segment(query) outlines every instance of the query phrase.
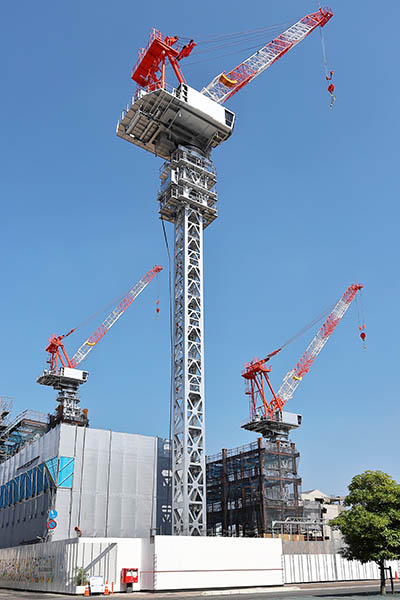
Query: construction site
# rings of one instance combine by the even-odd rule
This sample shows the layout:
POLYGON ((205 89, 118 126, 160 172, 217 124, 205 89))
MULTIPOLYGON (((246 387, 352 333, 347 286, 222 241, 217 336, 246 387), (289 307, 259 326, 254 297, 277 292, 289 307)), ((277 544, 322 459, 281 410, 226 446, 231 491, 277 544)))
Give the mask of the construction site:
MULTIPOLYGON (((218 74, 199 91, 189 85, 180 66, 196 49, 196 40, 167 35, 153 28, 146 46, 141 48, 130 77, 137 87, 117 122, 116 135, 131 144, 132 162, 145 150, 163 161, 159 171, 160 184, 157 199, 170 266, 150 267, 113 306, 112 311, 74 353, 68 351, 69 337, 79 326, 63 334, 52 334, 47 344, 47 364, 36 383, 54 390, 55 409, 47 412, 28 409, 14 416, 11 396, 0 396, 0 587, 81 594, 86 591, 120 591, 280 585, 308 581, 333 581, 377 578, 377 565, 346 561, 340 554, 341 535, 329 527, 329 521, 345 510, 342 496, 332 496, 317 489, 302 491, 301 448, 296 447, 296 430, 302 426, 303 415, 286 411, 313 364, 354 301, 358 309, 358 333, 364 346, 366 338, 360 283, 344 282, 339 297, 329 299, 332 305, 274 350, 266 349, 264 358, 250 358, 238 375, 238 394, 243 400, 243 421, 238 427, 254 435, 254 442, 208 454, 206 444, 204 353, 204 276, 205 270, 203 233, 218 217, 217 173, 212 157, 214 149, 226 143, 234 132, 236 117, 228 101, 237 92, 252 94, 245 86, 278 61, 317 29, 322 34, 334 15, 330 8, 321 8, 295 22, 233 68, 218 74), (171 404, 170 436, 130 434, 128 420, 121 420, 120 431, 90 426, 91 413, 81 406, 81 388, 90 386, 89 372, 81 366, 98 343, 112 343, 106 335, 128 309, 133 312, 138 297, 147 302, 146 290, 164 269, 164 286, 169 274, 171 323, 171 392, 167 388, 162 402, 171 404), (308 332, 311 341, 279 384, 271 374, 271 364, 282 359, 280 353, 285 347, 308 332), (168 245, 167 227, 173 226, 173 248, 168 245)), ((326 82, 330 107, 334 109, 335 89, 323 46, 326 82)), ((400 572, 400 565, 394 561, 393 568, 400 572)))

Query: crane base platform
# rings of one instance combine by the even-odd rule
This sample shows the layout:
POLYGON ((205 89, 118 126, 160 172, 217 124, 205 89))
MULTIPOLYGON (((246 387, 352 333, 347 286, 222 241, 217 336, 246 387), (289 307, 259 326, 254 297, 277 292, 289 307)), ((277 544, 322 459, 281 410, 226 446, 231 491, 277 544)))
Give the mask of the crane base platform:
POLYGON ((261 416, 244 423, 240 426, 244 429, 261 434, 265 438, 274 441, 280 439, 288 439, 289 432, 294 429, 296 429, 302 424, 302 416, 298 414, 287 412, 275 413, 276 419, 268 419, 261 416))
POLYGON ((121 138, 167 160, 179 145, 192 145, 206 153, 230 137, 234 128, 235 114, 186 84, 182 83, 176 90, 165 83, 163 88, 148 92, 140 88, 131 102, 122 113, 121 118, 117 125, 116 134, 121 138))
POLYGON ((81 384, 86 382, 89 374, 85 371, 64 367, 50 370, 45 370, 42 375, 38 377, 37 382, 40 384, 50 386, 57 390, 67 385, 68 386, 77 387, 81 384))

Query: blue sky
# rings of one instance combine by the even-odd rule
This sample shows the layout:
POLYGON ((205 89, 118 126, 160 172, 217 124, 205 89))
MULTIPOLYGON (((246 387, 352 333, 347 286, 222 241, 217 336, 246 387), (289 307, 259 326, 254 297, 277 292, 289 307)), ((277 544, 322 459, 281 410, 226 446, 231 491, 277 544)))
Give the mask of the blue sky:
MULTIPOLYGON (((208 454, 255 440, 254 435, 239 428, 249 412, 240 373, 246 360, 265 356, 336 300, 353 281, 363 282, 368 350, 361 350, 355 306, 350 309, 286 409, 303 414, 303 427, 292 436, 301 453, 300 471, 304 489, 319 487, 329 493, 343 493, 352 476, 366 469, 382 469, 400 481, 398 454, 399 396, 398 389, 398 139, 398 47, 391 27, 400 17, 399 3, 390 0, 379 12, 375 2, 332 2, 334 17, 325 29, 329 64, 335 70, 336 104, 330 111, 318 30, 226 104, 237 116, 235 133, 213 156, 218 173, 219 219, 205 231, 206 432, 208 454)), ((55 392, 35 383, 47 360, 44 350, 50 333, 64 333, 126 290, 155 264, 168 265, 156 200, 160 160, 114 136, 119 113, 135 90, 129 73, 153 26, 165 33, 200 39, 297 20, 317 7, 303 0, 257 1, 246 11, 242 2, 160 3, 85 1, 3 2, 0 43, 2 60, 1 129, 1 295, 0 394, 14 397, 14 414, 28 407, 45 412, 55 410, 55 392)), ((82 392, 82 406, 88 408, 92 426, 162 436, 168 435, 169 345, 167 275, 165 268, 82 365, 91 375, 82 392), (159 293, 161 316, 155 319, 155 302, 159 293)), ((189 84, 199 89, 221 71, 231 69, 248 55, 248 51, 195 64, 195 57, 181 64, 189 84)), ((285 372, 294 366, 313 335, 308 333, 273 360, 271 380, 277 388, 285 372)), ((71 355, 99 323, 99 318, 66 340, 71 355)), ((171 243, 173 226, 166 224, 171 243)))

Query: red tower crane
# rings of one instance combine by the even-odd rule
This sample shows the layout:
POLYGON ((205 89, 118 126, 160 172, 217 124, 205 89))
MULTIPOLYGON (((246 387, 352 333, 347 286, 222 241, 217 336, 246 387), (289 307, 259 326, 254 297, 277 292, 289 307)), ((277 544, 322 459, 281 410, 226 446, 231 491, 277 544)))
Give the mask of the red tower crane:
POLYGON ((304 376, 308 371, 353 301, 357 293, 363 286, 359 284, 353 284, 343 294, 295 366, 285 376, 276 394, 269 379, 270 368, 266 364, 270 359, 279 352, 282 348, 277 349, 262 360, 255 359, 246 364, 241 376, 246 380, 246 393, 249 397, 250 411, 250 421, 242 426, 243 428, 261 433, 266 437, 276 438, 278 432, 287 434, 289 430, 301 424, 301 416, 290 413, 285 413, 286 420, 283 416, 282 410, 285 405, 293 396, 304 376), (268 388, 272 396, 268 399, 268 388))
POLYGON ((84 342, 70 359, 65 349, 63 340, 74 332, 76 328, 63 335, 52 335, 46 348, 49 366, 37 380, 39 384, 50 386, 59 392, 57 399, 59 403, 57 410, 58 418, 79 424, 87 425, 87 410, 81 412, 78 405, 80 401, 78 390, 79 385, 86 382, 88 377, 88 372, 76 368, 87 356, 93 348, 110 329, 157 274, 162 271, 162 267, 157 265, 149 271, 129 290, 118 304, 91 336, 84 342))
POLYGON ((132 100, 122 111, 116 132, 119 137, 166 160, 160 171, 161 186, 158 196, 161 218, 175 225, 174 278, 174 305, 173 400, 172 465, 173 507, 172 511, 173 531, 175 535, 204 535, 206 531, 206 519, 205 402, 204 363, 203 232, 217 217, 216 171, 211 159, 211 151, 231 136, 235 122, 235 114, 223 105, 226 100, 269 67, 318 27, 323 27, 333 17, 330 9, 322 9, 305 16, 232 70, 218 74, 209 85, 198 91, 186 83, 180 70, 180 60, 190 55, 195 45, 192 40, 180 49, 176 36, 163 37, 159 31, 153 31, 147 48, 140 51, 138 61, 132 72, 132 78, 139 86, 132 100), (165 82, 165 68, 168 60, 171 64, 179 83, 175 89, 165 82))

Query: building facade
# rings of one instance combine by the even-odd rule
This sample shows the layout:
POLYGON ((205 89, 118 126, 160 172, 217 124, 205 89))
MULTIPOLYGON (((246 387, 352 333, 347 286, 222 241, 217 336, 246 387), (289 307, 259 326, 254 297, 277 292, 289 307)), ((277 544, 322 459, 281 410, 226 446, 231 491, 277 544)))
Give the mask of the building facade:
POLYGON ((60 540, 79 536, 92 537, 146 537, 156 533, 171 533, 171 503, 169 486, 169 462, 170 448, 168 440, 155 437, 95 429, 62 423, 46 433, 31 441, 0 465, 0 547, 7 547, 47 540, 60 540), (48 529, 49 516, 54 515, 55 526, 53 530, 48 529))

